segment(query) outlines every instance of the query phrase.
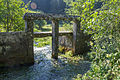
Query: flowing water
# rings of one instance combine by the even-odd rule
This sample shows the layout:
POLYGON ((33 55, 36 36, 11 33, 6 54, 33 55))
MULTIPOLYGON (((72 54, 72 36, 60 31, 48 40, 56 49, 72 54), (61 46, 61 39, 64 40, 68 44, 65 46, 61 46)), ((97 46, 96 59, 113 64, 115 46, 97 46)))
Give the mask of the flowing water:
POLYGON ((22 67, 11 69, 0 70, 1 71, 0 74, 0 80, 72 80, 75 76, 76 78, 77 74, 82 74, 82 75, 88 71, 90 67, 90 62, 86 61, 80 61, 77 63, 73 63, 67 62, 69 61, 65 58, 59 57, 59 59, 57 60, 51 59, 51 50, 50 46, 45 46, 47 47, 39 48, 34 48, 35 64, 31 66, 22 67))

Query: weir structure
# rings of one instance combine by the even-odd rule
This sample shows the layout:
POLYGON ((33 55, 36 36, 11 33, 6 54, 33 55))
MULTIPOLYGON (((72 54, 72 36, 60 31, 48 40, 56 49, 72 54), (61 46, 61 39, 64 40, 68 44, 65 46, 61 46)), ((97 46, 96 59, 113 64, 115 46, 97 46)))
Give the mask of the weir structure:
POLYGON ((34 53, 33 42, 34 38, 41 38, 43 37, 52 36, 52 58, 57 59, 58 59, 58 55, 59 41, 59 36, 72 36, 73 40, 72 41, 72 50, 74 55, 79 54, 77 53, 81 54, 84 53, 85 48, 83 42, 84 42, 83 37, 82 31, 80 30, 81 26, 80 21, 80 17, 78 16, 67 16, 51 14, 47 14, 33 13, 26 13, 23 18, 25 21, 25 31, 19 32, 0 32, 0 67, 8 67, 17 66, 26 65, 30 65, 34 64, 34 53), (51 20, 52 22, 52 32, 33 32, 34 20, 51 20), (59 32, 59 22, 60 20, 71 21, 73 21, 73 32, 65 31, 59 32))
POLYGON ((23 18, 25 21, 25 33, 26 31, 29 35, 30 33, 31 39, 30 45, 32 45, 28 48, 32 49, 33 52, 33 38, 39 38, 43 37, 52 36, 52 58, 57 59, 58 59, 58 50, 59 46, 58 43, 59 45, 59 40, 58 40, 60 35, 64 35, 71 34, 73 35, 73 54, 75 55, 79 53, 80 53, 81 49, 82 49, 82 45, 80 45, 81 36, 80 32, 81 33, 80 27, 81 28, 80 20, 81 20, 79 16, 68 16, 53 14, 49 14, 33 13, 26 13, 23 18), (33 32, 33 24, 34 20, 51 20, 52 22, 52 33, 50 32, 33 32), (73 24, 73 32, 63 31, 65 32, 59 32, 59 22, 60 20, 67 21, 71 21, 75 22, 73 24))

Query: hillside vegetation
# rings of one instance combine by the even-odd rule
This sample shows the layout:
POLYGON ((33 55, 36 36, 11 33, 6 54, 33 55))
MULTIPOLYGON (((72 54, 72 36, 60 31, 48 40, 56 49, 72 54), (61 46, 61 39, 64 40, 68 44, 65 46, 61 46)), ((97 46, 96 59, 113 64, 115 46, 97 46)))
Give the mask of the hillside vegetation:
POLYGON ((75 79, 78 80, 115 80, 119 80, 120 78, 120 1, 118 0, 74 0, 64 0, 69 7, 70 5, 70 8, 66 9, 66 13, 67 13, 70 15, 77 15, 81 16, 81 22, 82 28, 80 29, 84 31, 84 33, 92 34, 93 42, 91 40, 90 44, 92 47, 91 51, 92 52, 88 53, 92 61, 91 70, 90 70, 82 77, 78 75, 79 76, 75 79), (95 4, 98 3, 102 3, 101 7, 98 7, 96 10, 95 8, 95 4))

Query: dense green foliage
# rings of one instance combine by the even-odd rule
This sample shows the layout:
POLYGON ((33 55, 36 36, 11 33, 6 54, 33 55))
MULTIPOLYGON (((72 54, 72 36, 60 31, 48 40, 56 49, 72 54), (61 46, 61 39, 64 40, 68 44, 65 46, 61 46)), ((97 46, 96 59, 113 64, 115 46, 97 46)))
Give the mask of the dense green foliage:
POLYGON ((21 0, 0 0, 0 27, 1 31, 8 31, 6 32, 13 31, 19 31, 24 30, 24 24, 23 15, 24 15, 26 11, 25 7, 26 9, 26 7, 23 1, 21 0))
MULTIPOLYGON (((81 20, 82 30, 84 29, 84 32, 93 35, 92 37, 94 41, 95 42, 90 42, 90 43, 92 47, 92 52, 89 53, 90 58, 91 56, 92 61, 91 70, 88 71, 81 79, 86 80, 94 80, 92 79, 99 80, 119 80, 120 78, 120 1, 118 0, 74 0, 76 1, 70 0, 65 0, 68 6, 70 6, 70 8, 65 11, 71 15, 77 15, 81 16, 81 20), (94 9, 95 3, 98 3, 97 2, 102 3, 101 7, 97 9, 94 9)), ((76 79, 80 80, 80 76, 76 79)))
MULTIPOLYGON (((21 0, 0 0, 0 30, 1 30, 0 32, 4 32, 15 31, 23 31, 25 26, 25 22, 24 24, 25 20, 24 22, 23 17, 25 13, 25 12, 34 13, 42 13, 39 11, 40 12, 32 11, 28 10, 27 8, 30 4, 30 2, 27 2, 29 3, 25 5, 25 3, 21 0)), ((42 21, 38 20, 34 22, 35 24, 35 28, 39 29, 40 30, 42 26, 44 26, 46 23, 46 21, 40 20, 42 21)))

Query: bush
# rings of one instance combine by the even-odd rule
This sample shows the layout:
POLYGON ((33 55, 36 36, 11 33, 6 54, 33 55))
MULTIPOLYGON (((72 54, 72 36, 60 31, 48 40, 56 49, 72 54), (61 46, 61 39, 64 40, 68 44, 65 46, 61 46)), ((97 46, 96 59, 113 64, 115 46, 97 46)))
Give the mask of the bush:
POLYGON ((0 27, 2 30, 3 31, 9 32, 10 31, 23 31, 24 29, 25 23, 24 22, 26 21, 23 20, 23 16, 25 13, 26 11, 27 13, 26 7, 27 9, 27 5, 25 5, 25 3, 21 0, 0 0, 0 27))
MULTIPOLYGON (((88 54, 91 58, 92 59, 91 70, 89 70, 86 74, 85 73, 81 79, 82 80, 120 80, 120 4, 118 0, 108 0, 106 1, 100 0, 97 2, 103 2, 102 6, 99 9, 95 10, 93 9, 94 7, 95 0, 77 0, 75 1, 71 1, 69 5, 71 6, 68 11, 74 11, 69 14, 74 13, 76 13, 81 16, 81 20, 82 28, 84 31, 85 32, 93 35, 94 42, 92 42, 90 43, 92 47, 92 52, 88 54)), ((77 78, 75 79, 79 79, 81 78, 77 78)))

